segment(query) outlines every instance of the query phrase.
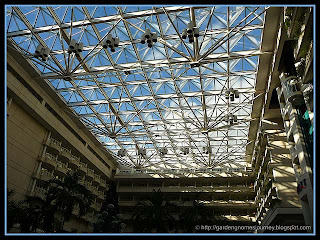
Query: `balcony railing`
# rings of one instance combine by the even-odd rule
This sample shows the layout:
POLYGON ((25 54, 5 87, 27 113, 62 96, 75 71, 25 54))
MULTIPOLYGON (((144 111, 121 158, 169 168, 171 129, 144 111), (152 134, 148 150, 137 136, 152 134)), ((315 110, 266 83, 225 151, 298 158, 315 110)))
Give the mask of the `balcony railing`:
POLYGON ((50 147, 56 151, 57 153, 60 152, 61 148, 61 146, 62 142, 60 142, 57 140, 53 138, 50 138, 49 143, 49 147, 50 147))
POLYGON ((72 154, 69 160, 69 163, 68 164, 70 167, 75 169, 79 167, 80 163, 80 157, 77 157, 73 155, 72 154))
POLYGON ((36 186, 34 189, 34 193, 37 197, 38 196, 42 198, 46 198, 45 197, 47 193, 47 189, 45 189, 39 186, 36 186))
POLYGON ((157 170, 145 169, 137 169, 123 170, 117 169, 116 175, 117 174, 118 175, 147 174, 156 174, 160 173, 165 174, 194 173, 238 173, 236 172, 243 173, 247 173, 252 171, 251 167, 250 169, 245 167, 241 167, 239 168, 216 168, 196 169, 188 169, 190 168, 182 169, 161 169, 157 170))
POLYGON ((82 162, 80 162, 79 165, 78 172, 82 174, 86 174, 87 172, 87 164, 86 164, 82 162))
POLYGON ((91 180, 94 179, 94 170, 89 168, 88 167, 87 172, 86 178, 91 179, 91 180))
POLYGON ((53 169, 52 170, 56 168, 57 164, 56 161, 57 157, 47 152, 42 156, 40 157, 40 161, 42 161, 44 166, 47 168, 53 169))
POLYGON ((61 147, 61 150, 60 155, 69 160, 69 158, 70 158, 72 154, 71 155, 71 150, 68 149, 64 147, 61 147))
POLYGON ((55 170, 58 174, 66 175, 68 169, 67 168, 67 164, 66 164, 62 162, 57 160, 56 163, 57 161, 57 166, 55 170))
POLYGON ((38 176, 40 177, 38 178, 44 181, 48 181, 54 178, 54 175, 50 172, 47 170, 42 169, 41 171, 40 169, 38 176))
POLYGON ((104 199, 104 192, 102 191, 98 191, 98 196, 100 199, 104 199))

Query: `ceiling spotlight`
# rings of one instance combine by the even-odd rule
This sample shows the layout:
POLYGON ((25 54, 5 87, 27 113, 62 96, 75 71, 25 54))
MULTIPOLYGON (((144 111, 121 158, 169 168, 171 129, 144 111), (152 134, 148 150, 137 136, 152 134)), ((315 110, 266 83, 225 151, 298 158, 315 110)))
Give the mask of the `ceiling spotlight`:
POLYGON ((83 51, 83 44, 82 42, 78 43, 77 43, 75 39, 72 39, 70 42, 68 50, 68 53, 71 54, 72 52, 76 54, 78 54, 83 51))
POLYGON ((229 121, 229 124, 232 125, 234 125, 232 124, 237 122, 237 116, 233 114, 229 113, 231 114, 227 115, 227 117, 226 121, 229 121))
POLYGON ((235 115, 233 115, 233 121, 236 122, 237 122, 237 116, 235 115))
POLYGON ((158 36, 156 32, 151 33, 150 29, 146 29, 146 30, 144 34, 142 34, 140 43, 145 44, 147 42, 149 48, 151 48, 153 45, 153 43, 157 42, 157 38, 158 36))
POLYGON ((227 90, 225 93, 225 98, 228 99, 229 99, 230 92, 227 90))
POLYGON ((114 39, 114 47, 118 47, 119 45, 119 38, 117 37, 115 38, 114 39))
POLYGON ((199 33, 199 28, 195 28, 193 29, 194 31, 194 37, 196 37, 196 38, 200 36, 199 33))
POLYGON ((187 29, 183 29, 182 34, 182 39, 186 39, 187 37, 187 29))
POLYGON ((189 148, 187 147, 182 147, 180 148, 181 154, 186 155, 189 153, 189 148))
POLYGON ((234 94, 230 94, 230 100, 233 101, 234 101, 234 94))
POLYGON ((139 148, 138 151, 138 155, 142 156, 143 157, 147 156, 146 155, 146 149, 144 148, 139 148))
POLYGON ((193 28, 192 23, 188 23, 187 26, 187 33, 192 33, 193 32, 193 28))
POLYGON ((199 32, 199 28, 195 27, 193 27, 193 23, 188 23, 187 26, 187 28, 182 30, 182 39, 186 39, 188 35, 189 41, 191 43, 195 42, 194 41, 194 38, 198 38, 200 36, 199 32))
POLYGON ((152 40, 153 42, 157 42, 157 33, 156 32, 152 34, 152 40))
POLYGON ((120 149, 117 154, 119 157, 124 157, 126 154, 126 150, 124 149, 120 149))
POLYGON ((165 147, 164 147, 159 150, 161 151, 159 151, 161 156, 163 156, 167 154, 168 153, 168 149, 165 147))
POLYGON ((194 63, 192 63, 190 64, 191 68, 198 67, 200 66, 200 63, 196 62, 194 63))
POLYGON ((205 146, 204 148, 203 146, 203 153, 207 154, 212 153, 211 147, 209 147, 205 146))
POLYGON ((148 39, 150 38, 151 33, 150 29, 146 29, 145 34, 145 38, 148 39))
POLYGON ((144 44, 145 44, 145 38, 146 40, 145 35, 146 34, 142 34, 141 39, 141 43, 144 44))
POLYGON ((36 49, 35 52, 34 56, 38 58, 41 58, 42 61, 46 61, 48 58, 50 53, 50 49, 46 47, 44 47, 40 44, 39 44, 36 49))
POLYGON ((107 48, 109 47, 111 52, 115 52, 115 48, 119 46, 119 38, 117 37, 113 38, 111 34, 108 34, 106 38, 102 43, 102 47, 106 49, 107 48))
POLYGON ((239 91, 238 90, 234 90, 234 92, 235 98, 239 98, 239 91))
POLYGON ((228 99, 230 98, 231 101, 234 101, 235 98, 239 98, 239 91, 237 90, 232 89, 234 88, 230 88, 230 89, 225 91, 225 98, 228 99))

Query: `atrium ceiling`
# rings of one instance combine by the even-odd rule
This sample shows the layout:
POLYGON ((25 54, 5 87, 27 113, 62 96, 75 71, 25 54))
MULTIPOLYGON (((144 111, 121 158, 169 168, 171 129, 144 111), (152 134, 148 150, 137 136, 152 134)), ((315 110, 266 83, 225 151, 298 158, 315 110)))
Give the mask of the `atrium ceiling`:
POLYGON ((231 6, 160 6, 64 6, 7 6, 6 18, 7 38, 39 74, 82 122, 122 166, 138 169, 199 169, 222 168, 242 168, 248 165, 247 145, 252 143, 252 139, 248 138, 254 100, 262 94, 257 92, 256 83, 259 59, 264 54, 261 50, 262 35, 265 24, 265 13, 269 7, 231 6), (140 41, 148 28, 156 37, 151 47, 140 41), (34 54, 39 45, 51 49, 46 60, 34 54), (71 42, 83 43, 83 50, 75 53, 68 51, 71 42), (110 35, 114 38, 119 38, 119 43, 110 47, 102 47, 110 35), (193 37, 184 39, 183 31, 191 27, 193 37), (197 38, 195 29, 200 30, 197 38))

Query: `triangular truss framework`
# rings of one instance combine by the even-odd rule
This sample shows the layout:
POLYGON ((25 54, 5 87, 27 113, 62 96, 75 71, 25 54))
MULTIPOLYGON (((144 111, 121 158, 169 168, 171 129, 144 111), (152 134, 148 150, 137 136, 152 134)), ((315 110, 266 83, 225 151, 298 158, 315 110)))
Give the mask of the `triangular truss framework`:
POLYGON ((61 6, 57 7, 47 6, 21 7, 12 6, 7 8, 7 36, 14 46, 55 90, 72 110, 104 146, 116 156, 119 149, 127 149, 127 155, 118 159, 120 164, 140 169, 194 169, 220 167, 238 167, 245 166, 245 147, 248 143, 248 135, 253 101, 257 96, 255 90, 257 67, 260 54, 261 36, 264 25, 264 13, 267 8, 259 7, 196 6, 180 7, 131 6, 127 7, 119 6, 61 6), (200 35, 193 44, 181 38, 181 32, 191 21, 200 29, 200 35), (113 52, 103 48, 100 44, 109 32, 120 39, 119 47, 113 52), (140 39, 146 28, 158 33, 158 41, 150 48, 140 43, 140 39), (36 59, 33 54, 38 44, 50 48, 50 55, 46 63, 36 59), (83 52, 78 55, 67 53, 71 38, 84 43, 83 52), (225 91, 231 88, 238 89, 240 97, 234 101, 225 98, 225 91), (238 122, 231 126, 224 118, 229 114, 237 115, 238 122), (138 148, 147 148, 147 154, 143 157, 138 155, 138 148), (181 147, 187 147, 190 151, 185 155, 180 152, 181 147), (159 152, 162 147, 168 148, 168 153, 164 155, 159 152), (209 147, 211 152, 203 152, 204 147, 209 147), (193 67, 193 63, 199 64, 193 67))

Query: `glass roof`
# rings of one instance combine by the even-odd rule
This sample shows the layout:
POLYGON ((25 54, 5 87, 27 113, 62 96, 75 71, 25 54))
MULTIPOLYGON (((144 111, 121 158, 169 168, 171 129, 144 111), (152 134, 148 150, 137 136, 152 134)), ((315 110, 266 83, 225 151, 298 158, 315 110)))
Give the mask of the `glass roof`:
POLYGON ((28 61, 64 100, 67 105, 81 121, 114 156, 121 165, 141 169, 193 169, 235 167, 246 167, 245 156, 253 102, 255 91, 257 68, 259 60, 262 30, 264 26, 264 7, 234 6, 127 6, 92 6, 11 6, 6 8, 7 37, 28 61), (182 36, 183 29, 188 28, 188 23, 199 29, 199 36, 192 42, 182 36), (140 41, 147 28, 157 35, 157 41, 150 47, 140 41), (45 62, 35 56, 35 50, 39 44, 50 49, 48 58, 45 62), (113 49, 101 46, 109 34, 119 38, 119 45, 113 49), (67 53, 71 39, 84 45, 81 53, 67 53), (238 97, 226 99, 226 92, 238 91, 238 97), (233 122, 229 121, 230 116, 236 116, 233 122), (121 148, 126 150, 119 155, 121 148))

